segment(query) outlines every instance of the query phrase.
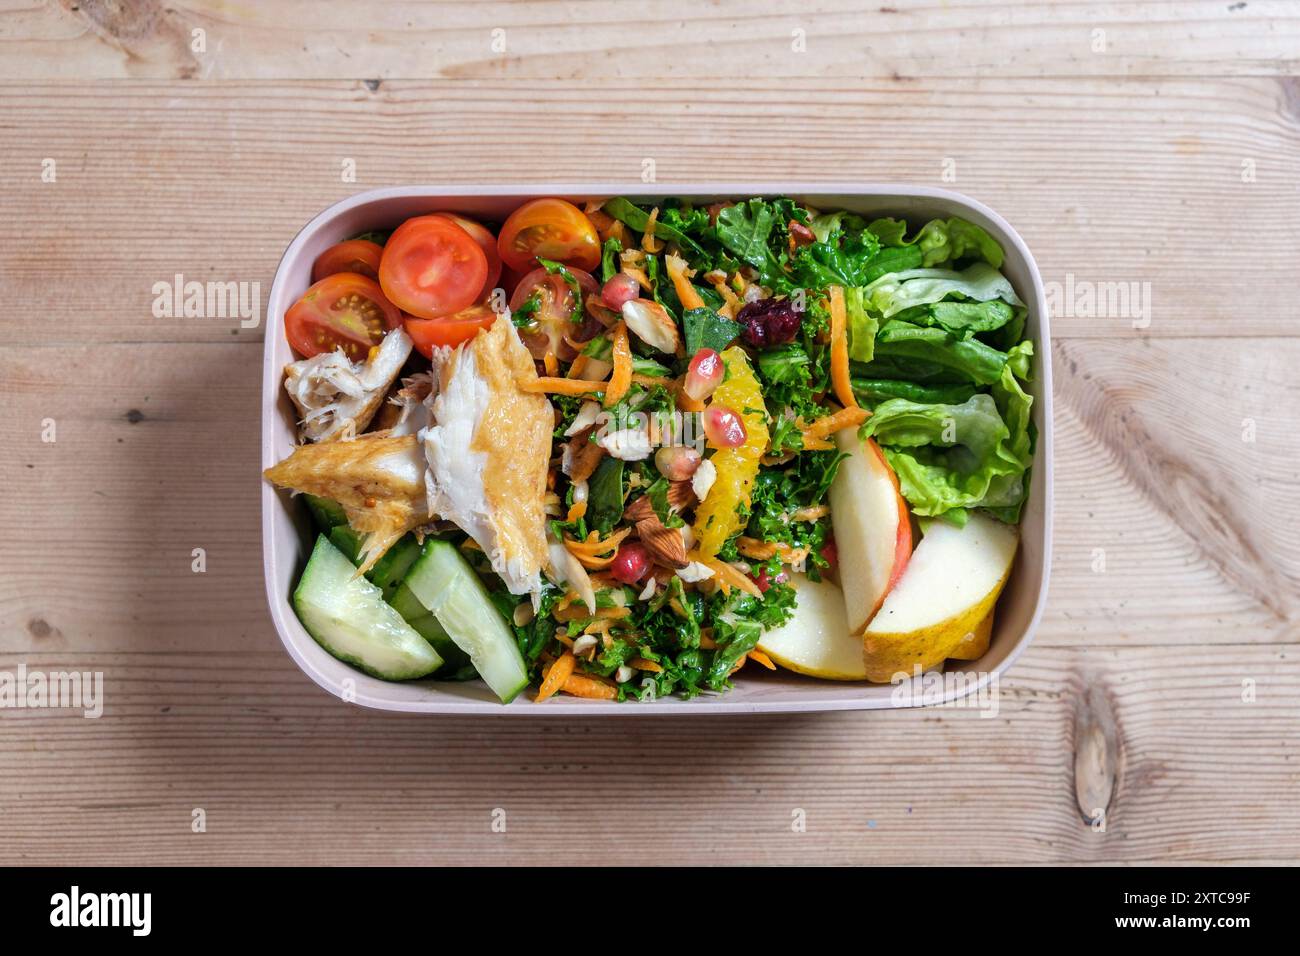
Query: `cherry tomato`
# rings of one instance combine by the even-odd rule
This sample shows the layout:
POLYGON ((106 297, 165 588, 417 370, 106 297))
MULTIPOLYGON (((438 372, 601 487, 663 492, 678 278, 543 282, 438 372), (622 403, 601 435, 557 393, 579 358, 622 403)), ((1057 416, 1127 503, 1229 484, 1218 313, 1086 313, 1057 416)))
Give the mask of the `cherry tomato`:
POLYGON ((489 229, 477 222, 450 212, 440 212, 432 215, 452 221, 465 231, 479 246, 485 254, 488 268, 487 275, 476 301, 485 300, 498 283, 502 270, 502 263, 498 250, 496 238, 489 229))
POLYGON ((424 319, 408 316, 405 320, 405 329, 412 339, 415 347, 421 354, 431 358, 433 349, 444 346, 455 346, 474 337, 479 330, 490 327, 498 316, 487 303, 478 303, 453 315, 430 319, 424 319))
POLYGON ((600 263, 601 247, 597 232, 590 220, 576 207, 563 199, 543 198, 526 203, 510 215, 502 227, 498 240, 499 254, 507 266, 523 271, 535 265, 538 257, 546 258, 588 271, 595 269, 600 263))
POLYGON ((375 280, 354 273, 335 273, 312 285, 297 302, 286 311, 284 320, 288 341, 295 351, 307 358, 339 348, 354 362, 364 360, 372 346, 379 344, 387 332, 401 325, 402 314, 385 296, 375 280))
MULTIPOLYGON (((537 308, 527 316, 528 324, 520 329, 521 338, 535 358, 543 358, 549 348, 560 360, 569 361, 577 353, 563 340, 566 333, 572 337, 578 330, 584 314, 579 312, 580 305, 564 276, 558 273, 552 274, 539 267, 523 277, 515 289, 509 303, 512 312, 518 312, 532 297, 537 296, 537 308)), ((599 285, 587 271, 570 267, 569 272, 576 279, 584 297, 598 295, 599 285)))
POLYGON ((377 279, 383 247, 369 240, 355 239, 341 242, 325 250, 314 262, 312 272, 312 281, 317 282, 330 275, 345 272, 356 273, 372 279, 377 279))
POLYGON ((419 318, 435 318, 454 314, 472 305, 478 298, 488 274, 488 260, 477 242, 455 222, 439 216, 423 216, 406 220, 392 235, 384 248, 379 270, 379 282, 388 298, 401 309, 419 318))

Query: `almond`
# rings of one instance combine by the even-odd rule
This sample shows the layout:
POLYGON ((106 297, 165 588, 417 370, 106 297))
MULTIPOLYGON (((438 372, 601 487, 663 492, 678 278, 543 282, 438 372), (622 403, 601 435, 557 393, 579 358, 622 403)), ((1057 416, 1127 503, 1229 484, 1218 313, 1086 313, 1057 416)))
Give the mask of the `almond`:
MULTIPOLYGON (((678 512, 692 504, 695 498, 690 481, 671 482, 668 489, 667 498, 669 506, 674 512, 678 512)), ((624 513, 624 519, 636 523, 656 516, 652 503, 648 496, 643 495, 630 503, 624 513)))
POLYGON ((653 516, 636 522, 636 529, 639 539, 655 563, 673 569, 682 569, 688 565, 685 546, 678 530, 665 527, 658 518, 653 516))

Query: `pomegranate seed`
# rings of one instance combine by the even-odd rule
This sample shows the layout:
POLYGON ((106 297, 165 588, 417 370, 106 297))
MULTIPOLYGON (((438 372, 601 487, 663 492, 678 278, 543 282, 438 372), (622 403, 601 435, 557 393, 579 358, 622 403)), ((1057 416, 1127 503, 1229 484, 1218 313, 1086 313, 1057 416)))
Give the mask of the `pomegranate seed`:
POLYGON ((608 307, 615 310, 621 310, 624 303, 637 299, 639 292, 639 282, 622 272, 611 277, 604 285, 601 292, 601 298, 608 307))
POLYGON ((702 459, 701 453, 694 448, 686 446, 666 446, 657 450, 654 459, 657 470, 670 481, 680 481, 692 478, 702 459))
POLYGON ((703 426, 706 438, 716 448, 735 448, 744 444, 747 438, 747 431, 743 420, 735 411, 724 405, 713 403, 703 413, 703 426))
POLYGON ((612 576, 620 582, 629 585, 637 583, 644 576, 650 565, 650 558, 647 549, 638 541, 629 541, 621 545, 609 569, 612 576))
POLYGON ((722 381, 724 373, 724 364, 718 352, 709 348, 700 348, 691 359, 683 385, 684 390, 693 400, 702 401, 713 393, 722 381))
POLYGON ((789 579, 788 575, 783 571, 776 575, 775 578, 770 578, 767 567, 763 567, 760 571, 758 575, 753 578, 760 591, 765 593, 775 584, 785 584, 789 579))
POLYGON ((828 562, 829 568, 833 570, 837 566, 838 556, 837 547, 833 537, 827 539, 820 551, 821 556, 828 562))

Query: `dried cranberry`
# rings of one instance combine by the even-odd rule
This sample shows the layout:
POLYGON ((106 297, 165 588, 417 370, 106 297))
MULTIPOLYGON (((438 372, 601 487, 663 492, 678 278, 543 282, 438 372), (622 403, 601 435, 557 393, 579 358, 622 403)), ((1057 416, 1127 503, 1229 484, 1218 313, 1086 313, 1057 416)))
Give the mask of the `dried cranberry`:
POLYGON ((768 298, 749 303, 742 308, 736 317, 741 327, 741 336, 748 345, 759 348, 783 344, 794 340, 800 329, 803 315, 795 309, 791 300, 768 298))

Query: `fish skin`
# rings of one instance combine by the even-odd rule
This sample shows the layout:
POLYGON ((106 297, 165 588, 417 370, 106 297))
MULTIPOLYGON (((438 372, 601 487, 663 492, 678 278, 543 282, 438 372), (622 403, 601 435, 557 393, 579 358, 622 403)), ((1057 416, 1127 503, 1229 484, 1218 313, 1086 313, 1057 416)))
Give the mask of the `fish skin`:
POLYGON ((423 455, 415 435, 395 436, 367 434, 350 441, 332 441, 298 446, 290 456, 264 472, 264 477, 277 486, 334 500, 343 508, 352 529, 367 536, 363 543, 361 571, 369 570, 388 548, 404 534, 426 523, 429 517, 425 491, 423 455))

